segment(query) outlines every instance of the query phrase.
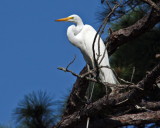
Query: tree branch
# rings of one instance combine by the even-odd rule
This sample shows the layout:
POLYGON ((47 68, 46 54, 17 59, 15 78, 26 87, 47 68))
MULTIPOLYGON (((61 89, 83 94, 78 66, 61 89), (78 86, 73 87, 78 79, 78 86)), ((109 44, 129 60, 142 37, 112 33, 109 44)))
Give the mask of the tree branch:
POLYGON ((158 102, 144 102, 140 103, 140 106, 144 107, 151 110, 160 110, 160 101, 158 102))
POLYGON ((78 111, 73 113, 72 115, 66 116, 61 120, 61 122, 55 127, 60 128, 75 127, 77 123, 79 124, 84 121, 85 121, 87 117, 94 117, 99 115, 99 112, 104 110, 108 112, 107 115, 119 114, 119 112, 124 111, 125 111, 131 108, 135 105, 140 103, 142 98, 146 94, 145 91, 151 90, 152 86, 155 82, 157 77, 160 76, 160 64, 158 64, 144 79, 137 84, 137 86, 145 90, 143 91, 135 88, 128 92, 121 94, 120 93, 115 95, 109 96, 105 96, 102 98, 86 106, 82 109, 78 111))
POLYGON ((155 3, 151 0, 141 0, 148 4, 153 8, 159 12, 160 12, 160 7, 157 6, 156 3, 155 3))
MULTIPOLYGON (((150 14, 145 15, 144 17, 139 20, 134 24, 126 28, 121 29, 116 31, 112 33, 111 34, 108 39, 108 40, 105 41, 105 42, 107 45, 108 54, 111 55, 115 52, 118 47, 126 43, 128 43, 132 40, 141 35, 145 32, 149 30, 155 26, 159 21, 160 23, 160 13, 156 11, 152 10, 150 14)), ((160 5, 160 2, 157 4, 160 5)))
MULTIPOLYGON (((85 99, 85 95, 87 88, 89 84, 89 81, 83 78, 81 79, 82 78, 77 78, 77 79, 71 92, 69 98, 67 102, 67 105, 63 116, 65 116, 71 114, 80 108, 84 103, 83 103, 85 99)), ((80 75, 85 73, 86 71, 87 73, 87 69, 85 66, 82 71, 81 70, 80 75)))
MULTIPOLYGON (((115 128, 123 126, 132 125, 137 125, 151 123, 155 123, 160 122, 160 111, 153 111, 151 112, 146 112, 135 114, 128 114, 121 116, 108 118, 108 117, 100 119, 91 119, 90 126, 90 128, 115 128)), ((82 125, 80 126, 78 125, 73 128, 81 128, 86 126, 84 124, 84 126, 82 125)))
MULTIPOLYGON (((130 85, 126 85, 122 84, 124 85, 120 84, 114 84, 106 82, 98 81, 96 79, 88 77, 87 75, 94 73, 97 69, 95 68, 83 74, 79 74, 81 75, 74 73, 73 71, 66 69, 68 68, 58 67, 59 70, 63 70, 62 71, 71 73, 72 75, 77 77, 78 78, 82 79, 82 78, 92 82, 95 82, 101 84, 105 86, 119 88, 136 88, 142 90, 144 89, 138 87, 132 83, 127 81, 122 80, 124 79, 119 78, 117 78, 121 81, 125 82, 127 82, 125 83, 130 85)), ((98 69, 103 68, 107 68, 112 69, 107 66, 101 66, 99 67, 98 68, 98 69)))

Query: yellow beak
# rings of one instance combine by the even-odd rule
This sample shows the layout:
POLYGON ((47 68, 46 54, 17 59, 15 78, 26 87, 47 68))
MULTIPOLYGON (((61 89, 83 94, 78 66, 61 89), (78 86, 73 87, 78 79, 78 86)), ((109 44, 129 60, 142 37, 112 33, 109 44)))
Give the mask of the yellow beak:
POLYGON ((73 17, 65 17, 67 18, 63 18, 55 20, 56 21, 68 21, 69 19, 73 19, 73 17))

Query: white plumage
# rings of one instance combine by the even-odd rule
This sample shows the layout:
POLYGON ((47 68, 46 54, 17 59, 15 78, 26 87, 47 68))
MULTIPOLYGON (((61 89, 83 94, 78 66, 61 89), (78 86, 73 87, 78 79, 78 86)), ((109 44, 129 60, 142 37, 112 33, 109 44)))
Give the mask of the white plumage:
MULTIPOLYGON (((97 32, 96 31, 92 26, 88 25, 84 25, 81 19, 78 15, 72 15, 68 17, 56 20, 57 21, 67 21, 75 23, 75 25, 72 25, 68 27, 67 34, 69 40, 72 44, 78 48, 79 48, 82 53, 85 60, 88 65, 93 68, 95 67, 94 63, 93 52, 92 47, 95 36, 97 32)), ((99 76, 102 82, 106 82, 114 84, 118 83, 111 69, 106 68, 102 68, 101 67, 99 76)), ((105 50, 105 46, 103 41, 100 37, 100 56, 98 60, 98 64, 99 63, 103 55, 105 50)), ((108 57, 108 53, 106 52, 105 51, 105 55, 99 66, 110 66, 108 57)), ((98 50, 98 42, 99 36, 97 36, 94 49, 95 50, 96 58, 97 60, 98 50)))

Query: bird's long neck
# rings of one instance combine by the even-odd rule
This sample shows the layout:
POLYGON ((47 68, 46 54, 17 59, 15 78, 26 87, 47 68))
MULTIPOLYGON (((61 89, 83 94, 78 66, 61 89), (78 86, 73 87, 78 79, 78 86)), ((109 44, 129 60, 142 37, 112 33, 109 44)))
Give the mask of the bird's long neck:
POLYGON ((84 25, 82 20, 80 19, 79 19, 76 24, 77 28, 79 26, 83 26, 84 25))
POLYGON ((75 46, 79 48, 81 48, 81 44, 79 38, 78 40, 77 36, 81 31, 82 30, 84 25, 81 19, 80 18, 79 20, 72 22, 76 24, 74 25, 70 25, 72 26, 68 27, 67 31, 67 35, 70 42, 75 46))
POLYGON ((76 31, 75 34, 77 35, 82 29, 84 25, 81 19, 77 21, 76 24, 76 28, 75 26, 76 31))

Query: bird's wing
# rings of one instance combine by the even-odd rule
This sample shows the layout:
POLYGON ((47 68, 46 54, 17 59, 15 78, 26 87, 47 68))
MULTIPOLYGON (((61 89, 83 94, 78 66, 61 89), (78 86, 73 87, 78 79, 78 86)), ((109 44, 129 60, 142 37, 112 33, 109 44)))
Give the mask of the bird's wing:
POLYGON ((77 47, 80 48, 82 47, 82 39, 78 36, 74 34, 75 29, 75 25, 72 25, 68 27, 67 32, 67 36, 69 40, 71 43, 72 44, 77 47))
MULTIPOLYGON (((95 36, 97 32, 96 31, 93 27, 89 25, 85 25, 83 28, 83 29, 79 35, 79 36, 81 39, 82 41, 83 39, 83 46, 85 46, 86 54, 88 54, 92 60, 93 63, 93 51, 92 46, 93 48, 93 43, 95 36)), ((105 46, 105 45, 102 39, 98 37, 100 36, 98 35, 95 42, 94 49, 96 57, 97 60, 97 55, 100 54, 100 55, 99 62, 101 57, 102 58, 103 55, 106 47, 105 46)), ((107 57, 104 57, 103 61, 105 61, 107 65, 109 65, 108 58, 108 54, 106 51, 105 56, 107 57)))

